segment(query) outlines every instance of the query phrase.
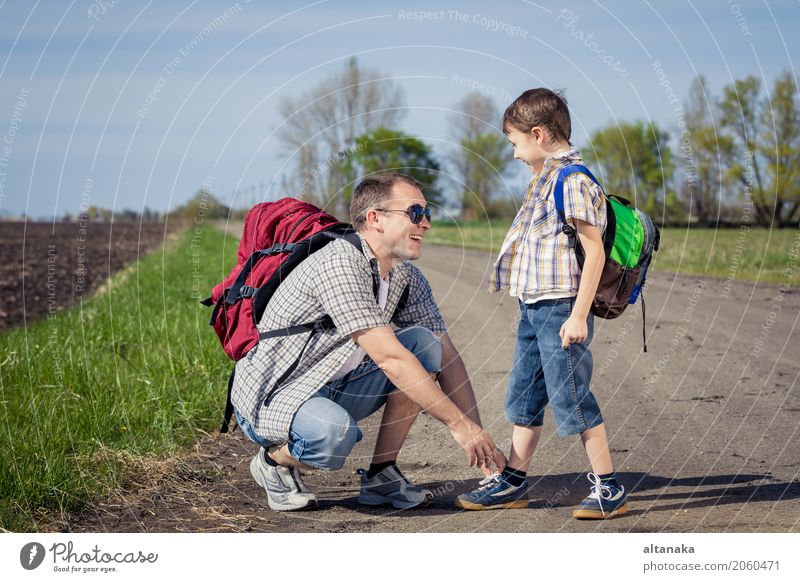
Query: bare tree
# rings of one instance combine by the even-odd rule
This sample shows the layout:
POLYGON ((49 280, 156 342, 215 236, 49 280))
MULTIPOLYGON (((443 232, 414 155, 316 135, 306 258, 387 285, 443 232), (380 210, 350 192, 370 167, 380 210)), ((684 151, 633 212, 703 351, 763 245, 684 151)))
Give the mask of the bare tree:
POLYGON ((304 198, 341 215, 346 213, 355 177, 349 174, 344 160, 355 145, 356 138, 380 127, 394 128, 405 114, 403 90, 392 80, 371 69, 361 67, 353 56, 344 71, 334 74, 321 82, 308 93, 299 97, 284 99, 278 108, 284 118, 278 136, 294 163, 291 177, 285 182, 298 189, 288 194, 304 198))
POLYGON ((500 186, 502 176, 512 158, 511 149, 500 128, 501 116, 492 99, 478 92, 471 92, 455 105, 455 112, 450 115, 450 137, 453 143, 447 157, 453 175, 460 185, 458 193, 462 206, 462 218, 469 220, 474 220, 485 216, 492 217, 498 214, 493 201, 500 186))

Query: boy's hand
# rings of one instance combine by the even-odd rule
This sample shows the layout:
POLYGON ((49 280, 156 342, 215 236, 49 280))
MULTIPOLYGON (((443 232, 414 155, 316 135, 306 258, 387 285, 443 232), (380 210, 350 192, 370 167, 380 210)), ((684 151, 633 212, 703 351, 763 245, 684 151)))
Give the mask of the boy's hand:
POLYGON ((562 348, 567 349, 570 343, 580 343, 586 340, 588 336, 588 326, 585 319, 581 319, 571 315, 562 326, 560 330, 560 336, 562 340, 562 348))

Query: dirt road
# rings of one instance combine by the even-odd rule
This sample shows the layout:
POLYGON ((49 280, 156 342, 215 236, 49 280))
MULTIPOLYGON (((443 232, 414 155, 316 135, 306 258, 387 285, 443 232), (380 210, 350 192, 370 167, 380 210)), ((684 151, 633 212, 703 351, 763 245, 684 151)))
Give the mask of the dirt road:
MULTIPOLYGON (((653 273, 646 293, 648 353, 642 353, 642 313, 632 309, 617 321, 596 320, 593 347, 595 373, 593 386, 606 418, 614 462, 622 481, 631 492, 629 514, 607 522, 578 522, 570 518, 570 507, 588 493, 587 462, 578 438, 558 438, 548 411, 544 433, 529 475, 531 503, 528 510, 465 512, 453 508, 455 496, 474 487, 479 477, 441 424, 424 414, 417 420, 399 461, 408 478, 435 491, 435 505, 428 509, 404 512, 360 507, 356 502, 359 481, 354 469, 368 465, 379 416, 372 417, 363 427, 366 437, 339 473, 312 472, 305 480, 321 497, 321 509, 308 513, 282 514, 268 510, 265 494, 252 480, 247 467, 255 448, 237 431, 230 436, 207 436, 189 458, 133 469, 128 491, 91 509, 82 519, 61 524, 63 530, 82 531, 479 532, 705 532, 800 531, 800 401, 798 348, 800 344, 800 293, 776 286, 758 286, 717 279, 693 279, 653 273)), ((511 427, 503 418, 503 399, 514 346, 517 305, 507 296, 486 294, 485 283, 492 258, 488 253, 428 246, 420 263, 430 280, 456 345, 461 349, 475 387, 484 424, 507 452, 511 427)))

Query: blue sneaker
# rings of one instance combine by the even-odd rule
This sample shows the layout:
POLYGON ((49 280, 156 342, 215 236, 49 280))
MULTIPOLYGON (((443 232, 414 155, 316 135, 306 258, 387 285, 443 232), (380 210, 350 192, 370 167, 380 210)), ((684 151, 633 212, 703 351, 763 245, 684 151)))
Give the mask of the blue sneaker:
POLYGON ((456 507, 468 510, 513 509, 528 508, 527 482, 519 486, 513 486, 498 472, 480 481, 478 489, 459 496, 455 503, 456 507))
POLYGON ((587 476, 593 485, 589 496, 582 500, 572 513, 573 518, 582 519, 607 519, 619 515, 625 514, 628 510, 626 501, 627 495, 623 486, 617 487, 603 485, 599 477, 595 474, 590 472, 587 476))

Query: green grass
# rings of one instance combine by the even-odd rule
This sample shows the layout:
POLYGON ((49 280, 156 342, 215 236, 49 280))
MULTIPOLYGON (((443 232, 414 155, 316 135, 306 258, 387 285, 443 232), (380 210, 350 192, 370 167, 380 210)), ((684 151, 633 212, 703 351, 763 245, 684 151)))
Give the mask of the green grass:
POLYGON ((230 364, 208 324, 210 310, 198 304, 198 293, 205 297, 235 261, 235 249, 228 240, 223 260, 223 234, 206 227, 197 233, 192 229, 112 279, 110 289, 83 303, 30 326, 0 334, 0 527, 14 531, 34 531, 41 520, 83 508, 88 501, 106 493, 122 482, 126 460, 164 457, 195 440, 199 430, 214 431, 218 425, 230 364))
MULTIPOLYGON (((659 271, 675 272, 695 276, 711 276, 746 281, 756 281, 775 284, 788 284, 794 286, 800 284, 800 267, 797 255, 800 235, 796 229, 711 229, 694 228, 662 228, 661 249, 656 253, 652 269, 659 271)), ((468 223, 436 222, 426 236, 426 243, 449 245, 483 250, 498 253, 510 223, 500 222, 482 222, 468 223)))

